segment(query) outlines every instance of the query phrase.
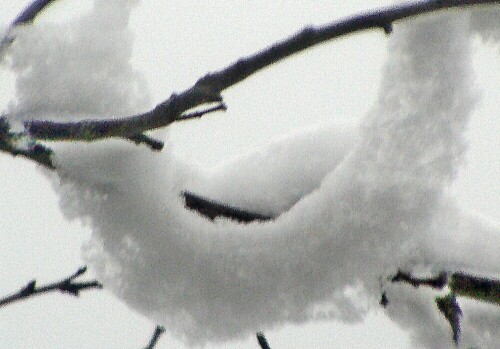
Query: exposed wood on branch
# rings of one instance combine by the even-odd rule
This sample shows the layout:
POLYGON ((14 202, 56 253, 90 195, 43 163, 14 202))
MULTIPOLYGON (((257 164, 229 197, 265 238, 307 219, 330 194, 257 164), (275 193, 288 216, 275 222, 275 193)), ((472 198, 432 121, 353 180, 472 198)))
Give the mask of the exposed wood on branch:
POLYGON ((84 266, 79 269, 71 276, 60 281, 48 284, 40 287, 36 285, 36 280, 30 281, 28 284, 15 294, 0 299, 0 307, 31 297, 49 292, 58 291, 75 296, 79 296, 80 292, 89 289, 101 289, 102 285, 97 281, 77 282, 73 281, 87 271, 87 267, 84 266))
POLYGON ((202 215, 212 220, 218 217, 222 217, 232 219, 242 223, 249 223, 253 221, 268 221, 274 219, 275 217, 259 213, 252 212, 213 201, 213 200, 197 195, 187 191, 183 191, 182 195, 185 201, 185 206, 188 208, 196 211, 202 215))

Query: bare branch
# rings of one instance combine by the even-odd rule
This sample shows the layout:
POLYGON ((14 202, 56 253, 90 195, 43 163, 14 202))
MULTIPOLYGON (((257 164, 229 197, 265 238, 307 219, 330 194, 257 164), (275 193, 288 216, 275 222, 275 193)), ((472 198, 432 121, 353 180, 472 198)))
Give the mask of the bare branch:
POLYGON ((101 289, 102 285, 97 281, 77 282, 73 281, 87 271, 87 267, 85 266, 80 268, 71 276, 58 282, 51 283, 44 286, 38 287, 36 285, 36 280, 31 280, 28 284, 15 294, 0 299, 0 307, 7 305, 14 302, 45 293, 56 291, 65 292, 78 297, 81 291, 92 289, 101 289))
POLYGON ((259 213, 252 212, 237 208, 210 200, 187 191, 185 191, 181 194, 184 198, 186 207, 196 211, 202 215, 212 220, 218 217, 223 217, 235 220, 242 223, 249 223, 256 220, 261 221, 268 221, 274 219, 275 217, 259 213))
POLYGON ((44 121, 30 121, 25 123, 26 133, 35 139, 40 139, 58 141, 69 140, 89 142, 111 137, 128 138, 146 131, 167 126, 173 122, 183 119, 182 114, 190 109, 207 103, 222 102, 221 92, 230 87, 244 80, 255 73, 286 58, 311 47, 353 32, 377 28, 382 28, 386 33, 391 32, 393 22, 406 18, 447 8, 494 3, 498 0, 478 0, 474 1, 458 0, 432 0, 412 3, 353 16, 321 27, 308 27, 292 36, 269 47, 253 55, 242 58, 224 69, 208 74, 200 79, 190 88, 179 94, 173 94, 165 101, 156 106, 152 111, 120 119, 63 123, 44 121))
POLYGON ((156 345, 161 335, 165 332, 165 328, 162 326, 157 325, 154 333, 149 343, 145 348, 146 349, 153 349, 156 345))

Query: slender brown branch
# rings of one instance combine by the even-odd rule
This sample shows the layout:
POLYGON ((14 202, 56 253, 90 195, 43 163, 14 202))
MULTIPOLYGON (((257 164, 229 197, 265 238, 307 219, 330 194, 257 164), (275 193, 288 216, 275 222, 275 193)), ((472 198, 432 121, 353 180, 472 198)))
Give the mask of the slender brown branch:
POLYGON ((156 345, 161 335, 165 332, 165 328, 162 326, 157 325, 155 330, 151 339, 149 343, 145 348, 146 349, 153 349, 156 345))
POLYGON ((36 284, 36 280, 31 281, 18 292, 9 296, 0 299, 0 307, 5 306, 11 303, 25 299, 33 296, 55 291, 64 292, 74 296, 79 296, 80 291, 91 289, 101 289, 102 285, 97 281, 77 282, 73 281, 87 271, 87 267, 85 266, 80 268, 71 276, 60 281, 52 283, 39 287, 36 284))
POLYGON ((208 74, 200 79, 190 88, 179 94, 172 94, 170 98, 156 106, 152 111, 120 119, 63 123, 44 121, 30 121, 25 123, 26 133, 35 139, 40 139, 58 141, 66 140, 91 141, 112 137, 128 138, 146 131, 167 126, 171 123, 183 118, 181 114, 192 108, 208 103, 222 101, 221 92, 230 87, 244 80, 255 73, 286 58, 311 47, 350 33, 375 28, 381 28, 386 32, 390 32, 392 23, 402 19, 447 8, 494 3, 498 0, 478 0, 474 1, 458 0, 433 0, 424 2, 420 1, 353 16, 321 27, 308 27, 294 35, 267 48, 253 55, 242 58, 224 69, 208 74))

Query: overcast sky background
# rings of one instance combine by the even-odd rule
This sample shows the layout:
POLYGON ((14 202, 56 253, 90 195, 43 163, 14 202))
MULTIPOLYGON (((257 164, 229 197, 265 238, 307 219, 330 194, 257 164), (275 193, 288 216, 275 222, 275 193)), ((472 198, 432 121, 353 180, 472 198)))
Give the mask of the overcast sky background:
MULTIPOLYGON (((379 31, 350 36, 303 53, 265 71, 224 93, 229 109, 226 113, 209 115, 202 120, 171 126, 172 150, 191 161, 210 166, 237 154, 264 146, 279 136, 336 119, 355 122, 366 113, 376 98, 382 65, 386 56, 387 38, 379 31)), ((223 67, 242 55, 251 53, 312 23, 322 23, 391 2, 363 1, 322 4, 310 1, 294 2, 254 2, 235 8, 226 2, 200 4, 196 1, 143 1, 133 10, 132 27, 136 34, 133 63, 144 75, 153 96, 151 106, 168 97, 170 93, 190 86, 205 72, 223 67)), ((4 155, 0 157, 0 234, 0 295, 11 293, 36 276, 40 284, 68 275, 83 263, 80 252, 81 244, 88 239, 89 231, 77 221, 67 223, 58 210, 58 200, 46 178, 29 162, 4 155)), ((156 324, 130 310, 106 291, 84 293, 79 300, 56 294, 37 298, 7 307, 0 312, 0 342, 4 348, 32 347, 45 348, 139 348, 145 346, 156 324)), ((452 189, 461 204, 496 221, 500 220, 500 184, 498 180, 500 164, 500 122, 498 118, 500 107, 498 48, 478 41, 474 45, 474 67, 483 100, 472 118, 468 135, 470 142, 466 165, 452 189)), ((316 348, 346 347, 365 348, 408 347, 408 337, 386 318, 381 310, 370 315, 362 325, 345 325, 334 321, 297 327, 291 326, 265 332, 273 348, 311 347, 316 348)), ((39 21, 66 21, 90 9, 91 1, 61 0, 44 13, 39 21)), ((15 0, 0 6, 0 23, 9 23, 27 3, 15 0)), ((12 77, 1 70, 0 103, 4 107, 13 94, 12 77)), ((182 344, 166 333, 157 348, 183 348, 182 344)), ((214 346, 229 348, 258 348, 253 337, 246 341, 214 346)))

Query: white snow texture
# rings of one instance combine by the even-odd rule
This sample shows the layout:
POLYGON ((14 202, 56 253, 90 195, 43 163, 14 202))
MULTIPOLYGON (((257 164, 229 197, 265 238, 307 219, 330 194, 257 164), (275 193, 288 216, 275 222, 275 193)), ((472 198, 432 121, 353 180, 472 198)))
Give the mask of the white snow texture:
MULTIPOLYGON (((361 321, 368 312, 378 307, 380 278, 401 268, 427 271, 476 269, 487 274, 500 274, 500 228, 462 211, 445 192, 460 168, 465 149, 464 133, 476 101, 469 53, 471 32, 481 32, 496 40, 489 27, 470 30, 467 10, 452 14, 428 15, 398 24, 390 38, 390 50, 378 101, 358 130, 328 126, 284 138, 268 148, 203 172, 175 158, 167 149, 158 154, 122 141, 109 141, 92 144, 54 144, 59 177, 55 184, 65 216, 87 221, 94 234, 85 251, 86 257, 102 282, 129 306, 155 320, 187 343, 195 345, 238 338, 287 323, 302 323, 316 319, 338 319, 348 322, 361 321), (253 211, 280 215, 274 221, 244 225, 223 218, 212 222, 184 208, 180 193, 186 189, 213 199, 253 211)), ((92 11, 76 23, 32 26, 16 30, 17 39, 9 50, 10 67, 17 75, 17 95, 7 109, 11 119, 24 120, 33 116, 56 119, 125 116, 149 108, 144 78, 128 64, 132 49, 132 36, 127 27, 132 1, 122 0, 96 0, 92 11)), ((449 324, 437 310, 432 291, 400 285, 387 285, 390 303, 386 311, 394 321, 410 332, 416 347, 443 348, 452 346, 449 324)), ((499 307, 472 305, 464 309, 463 344, 491 348, 500 342, 499 307)))

